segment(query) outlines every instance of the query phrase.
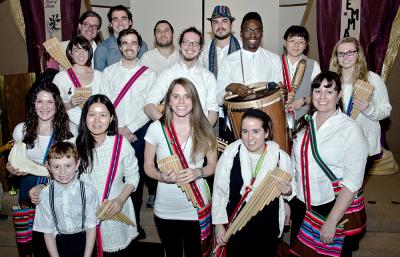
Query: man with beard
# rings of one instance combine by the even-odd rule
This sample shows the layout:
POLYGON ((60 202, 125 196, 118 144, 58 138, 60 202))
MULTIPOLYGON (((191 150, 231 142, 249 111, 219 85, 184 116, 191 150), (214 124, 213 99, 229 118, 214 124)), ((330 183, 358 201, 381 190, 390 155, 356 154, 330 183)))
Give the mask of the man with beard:
POLYGON ((100 92, 110 98, 113 102, 118 118, 118 132, 129 140, 135 150, 135 154, 138 161, 140 180, 137 189, 131 196, 134 206, 139 235, 138 239, 144 239, 146 235, 140 224, 140 211, 142 203, 144 179, 144 171, 143 167, 144 157, 144 136, 147 130, 149 124, 149 120, 143 110, 144 104, 144 97, 148 92, 155 79, 156 75, 152 70, 145 66, 141 65, 137 57, 137 53, 142 43, 142 39, 139 33, 133 29, 125 29, 120 32, 117 41, 117 43, 122 55, 122 59, 118 62, 107 67, 103 72, 103 78, 104 84, 100 92))
POLYGON ((150 119, 157 120, 161 117, 161 112, 157 109, 156 105, 160 103, 164 98, 170 84, 173 80, 181 77, 189 79, 193 83, 197 90, 203 111, 212 126, 214 125, 217 119, 218 105, 216 95, 216 81, 213 74, 202 66, 198 61, 199 56, 204 43, 201 32, 194 27, 190 27, 181 33, 179 41, 181 57, 178 62, 173 65, 159 74, 149 93, 145 102, 146 104, 144 110, 150 119))
POLYGON ((146 52, 141 58, 141 63, 149 67, 158 74, 175 63, 179 60, 179 53, 173 42, 174 30, 172 26, 168 21, 164 20, 159 20, 156 24, 154 28, 154 32, 156 47, 151 50, 146 52))
MULTIPOLYGON (((223 105, 224 96, 228 91, 243 97, 250 95, 252 92, 246 85, 259 82, 275 82, 277 83, 282 81, 282 72, 281 61, 278 55, 260 47, 261 42, 263 35, 263 26, 261 18, 259 14, 255 12, 248 12, 243 18, 241 25, 241 30, 240 35, 243 42, 243 49, 232 53, 222 60, 218 73, 217 84, 217 96, 220 105, 223 105)), ((227 118, 225 114, 225 120, 220 121, 220 136, 232 143, 235 140, 233 134, 227 125, 227 118)))
MULTIPOLYGON (((111 7, 107 15, 110 24, 109 26, 109 30, 112 35, 101 43, 98 46, 94 54, 94 67, 96 70, 103 71, 107 67, 121 60, 122 56, 119 48, 117 43, 117 39, 120 32, 125 29, 131 28, 133 24, 132 13, 125 7, 121 5, 111 7)), ((142 45, 139 49, 137 54, 139 58, 148 50, 146 42, 142 41, 142 45)))
POLYGON ((232 35, 231 31, 233 22, 235 18, 231 16, 230 8, 226 6, 217 5, 219 6, 215 6, 212 16, 208 19, 211 23, 212 32, 213 36, 213 41, 208 42, 206 46, 202 52, 200 59, 203 65, 211 71, 217 79, 218 71, 218 66, 223 58, 228 55, 240 49, 241 47, 241 43, 236 37, 232 35))

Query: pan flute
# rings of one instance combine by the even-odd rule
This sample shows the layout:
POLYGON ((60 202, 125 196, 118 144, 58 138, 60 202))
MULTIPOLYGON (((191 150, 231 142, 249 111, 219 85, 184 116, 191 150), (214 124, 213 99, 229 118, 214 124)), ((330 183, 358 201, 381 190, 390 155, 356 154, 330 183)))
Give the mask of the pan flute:
POLYGON ((56 60, 59 64, 65 68, 66 70, 72 67, 72 66, 67 57, 64 49, 61 45, 57 38, 53 37, 44 42, 43 45, 52 58, 56 60))
POLYGON ((290 182, 292 176, 287 172, 277 167, 275 169, 268 173, 257 187, 253 195, 233 221, 226 232, 225 237, 225 241, 228 241, 229 238, 244 227, 250 219, 281 194, 279 190, 276 185, 279 180, 290 182))
POLYGON ((81 96, 83 99, 82 103, 80 104, 80 108, 82 109, 84 104, 86 101, 91 95, 92 93, 90 85, 89 87, 83 87, 75 88, 75 95, 77 96, 81 96))
POLYGON ((135 226, 135 223, 128 217, 124 214, 125 213, 120 212, 116 214, 112 217, 108 217, 106 214, 108 207, 111 203, 111 201, 107 200, 105 200, 101 206, 97 209, 96 214, 97 218, 101 220, 111 220, 118 221, 124 223, 128 225, 135 226))
MULTIPOLYGON (((356 99, 364 101, 370 102, 374 90, 374 86, 369 83, 365 81, 360 80, 356 80, 358 81, 354 84, 353 91, 353 97, 356 99)), ((361 112, 358 108, 354 106, 354 107, 351 114, 351 118, 356 119, 360 112, 361 112)))
MULTIPOLYGON (((174 170, 175 172, 180 173, 183 169, 179 159, 177 155, 172 155, 157 161, 158 168, 161 173, 166 172, 170 170, 174 170)), ((193 206, 196 208, 198 207, 197 204, 195 196, 192 191, 189 183, 185 184, 178 184, 178 186, 185 194, 188 200, 192 202, 193 206)))
POLYGON ((301 58, 297 66, 295 73, 293 77, 292 84, 292 88, 295 94, 297 92, 298 88, 300 85, 303 79, 306 68, 306 60, 301 58))

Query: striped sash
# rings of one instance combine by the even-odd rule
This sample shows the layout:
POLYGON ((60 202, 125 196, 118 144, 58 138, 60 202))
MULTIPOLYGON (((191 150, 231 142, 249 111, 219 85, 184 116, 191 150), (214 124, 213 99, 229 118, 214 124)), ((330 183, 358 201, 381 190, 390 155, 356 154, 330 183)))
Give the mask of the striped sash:
POLYGON ((80 82, 76 74, 72 68, 69 68, 67 71, 67 73, 71 81, 75 88, 79 88, 83 87, 80 82))
POLYGON ((144 66, 141 66, 135 73, 128 81, 120 91, 117 96, 113 103, 113 104, 116 109, 124 97, 133 85, 136 80, 147 70, 148 70, 148 67, 144 66))

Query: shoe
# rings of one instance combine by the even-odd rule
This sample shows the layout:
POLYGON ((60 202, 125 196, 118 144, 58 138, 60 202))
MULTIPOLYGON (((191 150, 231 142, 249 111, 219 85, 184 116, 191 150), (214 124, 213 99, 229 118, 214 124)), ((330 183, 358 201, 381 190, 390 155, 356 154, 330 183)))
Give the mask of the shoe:
POLYGON ((154 208, 155 199, 155 195, 149 195, 149 196, 148 200, 146 204, 147 208, 154 208))
POLYGON ((139 234, 138 235, 136 238, 138 240, 146 239, 146 233, 144 229, 138 224, 137 230, 139 234))

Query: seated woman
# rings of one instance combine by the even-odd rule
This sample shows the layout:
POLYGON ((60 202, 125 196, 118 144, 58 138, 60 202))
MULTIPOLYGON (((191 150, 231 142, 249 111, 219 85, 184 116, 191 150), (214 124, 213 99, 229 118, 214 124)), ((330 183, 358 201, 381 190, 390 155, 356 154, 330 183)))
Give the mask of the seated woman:
POLYGON ((288 154, 281 150, 276 142, 272 141, 272 123, 270 117, 262 111, 254 109, 249 109, 243 115, 241 123, 241 138, 228 146, 218 161, 215 177, 212 201, 212 220, 215 225, 216 241, 219 246, 226 246, 227 256, 268 256, 275 257, 280 235, 283 231, 285 216, 284 198, 289 199, 294 196, 290 182, 278 181, 277 186, 282 195, 266 206, 239 231, 226 242, 224 238, 227 227, 232 219, 240 210, 242 199, 248 202, 264 177, 276 167, 291 173, 291 164, 288 154), (251 189, 249 194, 246 193, 249 188, 251 189))
MULTIPOLYGON (((344 240, 341 256, 351 256, 352 248, 358 246, 358 241, 353 237, 365 230, 365 210, 363 200, 363 196, 358 194, 363 182, 365 166, 368 154, 368 143, 357 123, 340 110, 340 98, 342 94, 341 82, 339 76, 333 72, 323 72, 316 77, 312 84, 312 100, 309 119, 305 126, 296 136, 293 143, 292 154, 293 171, 295 176, 296 190, 297 196, 290 202, 292 213, 291 249, 299 256, 318 256, 305 251, 305 248, 298 249, 299 242, 303 242, 305 234, 300 229, 304 220, 310 218, 313 213, 325 220, 321 226, 319 238, 315 238, 316 250, 326 246, 327 251, 337 251, 336 247, 330 248, 335 236, 336 228, 345 218, 349 220, 344 226, 346 236, 344 240), (353 216, 345 216, 351 213, 361 215, 358 223, 353 216)), ((307 245, 312 245, 307 240, 307 245)))

